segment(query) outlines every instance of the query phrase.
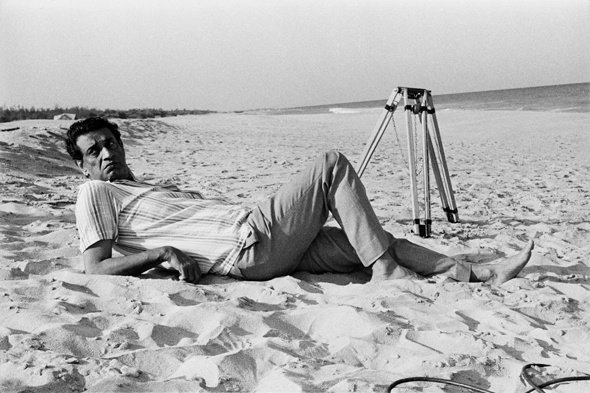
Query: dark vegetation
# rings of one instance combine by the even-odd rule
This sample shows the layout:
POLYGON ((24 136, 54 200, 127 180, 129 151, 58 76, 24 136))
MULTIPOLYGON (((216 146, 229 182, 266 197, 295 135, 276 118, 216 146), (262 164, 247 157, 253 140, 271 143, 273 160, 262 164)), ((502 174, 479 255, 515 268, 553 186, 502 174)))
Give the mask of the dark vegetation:
POLYGON ((17 120, 36 119, 53 119, 54 116, 64 113, 76 114, 76 119, 80 119, 93 116, 101 116, 109 118, 132 119, 142 119, 160 117, 196 114, 198 115, 212 113, 216 111, 206 110, 195 110, 183 109, 167 110, 150 108, 121 110, 88 108, 84 107, 71 107, 65 108, 57 107, 49 109, 31 107, 31 108, 18 107, 0 108, 0 122, 8 122, 17 120))

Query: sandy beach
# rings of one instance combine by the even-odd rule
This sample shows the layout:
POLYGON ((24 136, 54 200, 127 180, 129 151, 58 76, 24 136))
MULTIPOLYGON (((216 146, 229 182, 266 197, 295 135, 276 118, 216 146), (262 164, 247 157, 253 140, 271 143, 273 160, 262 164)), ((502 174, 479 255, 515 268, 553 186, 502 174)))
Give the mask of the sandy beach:
MULTIPOLYGON (((84 275, 73 211, 78 186, 84 182, 60 141, 71 121, 31 120, 0 124, 0 129, 19 128, 0 132, 0 392, 382 392, 396 379, 414 376, 430 376, 470 383, 495 392, 524 392, 519 376, 522 365, 533 362, 552 365, 535 379, 590 374, 590 113, 443 110, 438 115, 461 221, 457 224, 446 223, 436 191, 433 195, 433 236, 427 240, 411 234, 411 212, 402 119, 396 117, 398 134, 389 129, 362 179, 379 218, 389 232, 446 254, 476 254, 482 261, 515 253, 533 238, 536 244, 532 259, 518 277, 500 286, 457 282, 441 277, 369 284, 366 274, 298 274, 262 282, 247 282, 219 276, 206 276, 198 286, 177 281, 164 271, 153 271, 140 277, 84 275)), ((176 183, 180 188, 199 190, 206 197, 222 197, 250 207, 271 194, 323 150, 339 149, 357 164, 381 110, 348 113, 273 115, 262 113, 226 113, 145 120, 115 120, 121 127, 129 164, 136 176, 152 183, 176 183)), ((413 384, 395 391, 452 392, 452 388, 429 384, 413 384)), ((555 392, 590 392, 589 382, 560 385, 555 392)))

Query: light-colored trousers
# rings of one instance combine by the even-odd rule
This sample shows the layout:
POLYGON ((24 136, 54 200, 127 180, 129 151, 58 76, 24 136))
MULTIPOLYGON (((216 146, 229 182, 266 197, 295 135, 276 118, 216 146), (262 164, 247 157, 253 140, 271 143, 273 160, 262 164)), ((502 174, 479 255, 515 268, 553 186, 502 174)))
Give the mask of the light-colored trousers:
POLYGON ((469 265, 401 239, 396 239, 382 227, 369 201, 364 187, 356 172, 344 155, 331 150, 318 158, 307 168, 282 187, 277 194, 253 209, 248 218, 252 233, 229 275, 251 280, 264 280, 290 274, 296 271, 346 273, 369 266, 386 252, 390 252, 399 264, 421 275, 445 274, 459 281, 469 281, 470 271, 469 265), (324 226, 331 212, 341 228, 324 226))

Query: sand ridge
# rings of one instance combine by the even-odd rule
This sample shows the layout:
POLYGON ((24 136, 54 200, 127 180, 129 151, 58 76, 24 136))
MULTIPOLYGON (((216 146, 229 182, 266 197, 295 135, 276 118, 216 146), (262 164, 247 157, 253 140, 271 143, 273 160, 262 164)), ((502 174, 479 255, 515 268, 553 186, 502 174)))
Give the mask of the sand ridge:
MULTIPOLYGON (((199 286, 175 281, 168 271, 153 271, 141 277, 89 276, 82 272, 73 212, 77 186, 84 182, 65 153, 60 139, 70 121, 21 121, 2 126, 20 129, 0 133, 1 197, 0 212, 0 391, 5 392, 119 391, 186 392, 205 391, 310 392, 383 391, 392 380, 414 375, 427 375, 472 383, 496 392, 513 391, 522 386, 517 377, 525 362, 554 364, 543 377, 590 373, 590 174, 588 114, 448 110, 438 114, 462 222, 457 224, 444 223, 437 196, 433 195, 433 238, 424 240, 409 233, 411 215, 405 164, 393 133, 384 137, 363 178, 379 218, 395 236, 404 237, 447 254, 470 253, 483 261, 495 256, 510 255, 532 238, 536 244, 531 262, 517 278, 499 286, 460 283, 441 277, 410 281, 398 280, 368 285, 366 274, 327 275, 297 274, 260 283, 207 275, 199 286)), ((263 114, 221 114, 146 120, 119 120, 131 169, 146 181, 176 183, 180 188, 200 190, 206 197, 221 197, 249 206, 277 191, 278 187, 323 150, 338 149, 357 162, 379 111, 374 113, 271 116, 263 114)), ((588 385, 570 384, 559 391, 583 391, 588 385)), ((440 387, 430 386, 427 391, 442 391, 440 387)))

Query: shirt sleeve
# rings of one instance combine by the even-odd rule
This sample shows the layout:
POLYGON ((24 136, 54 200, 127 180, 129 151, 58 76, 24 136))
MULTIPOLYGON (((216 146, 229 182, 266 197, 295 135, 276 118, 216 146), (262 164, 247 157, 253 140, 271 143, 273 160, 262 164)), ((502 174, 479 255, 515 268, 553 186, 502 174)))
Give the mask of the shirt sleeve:
POLYGON ((83 252, 92 245, 101 240, 111 239, 116 241, 118 234, 117 226, 118 220, 118 204, 110 188, 108 183, 100 181, 90 181, 80 186, 75 210, 76 222, 80 238, 80 250, 83 252))

